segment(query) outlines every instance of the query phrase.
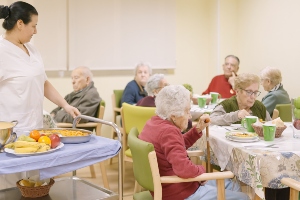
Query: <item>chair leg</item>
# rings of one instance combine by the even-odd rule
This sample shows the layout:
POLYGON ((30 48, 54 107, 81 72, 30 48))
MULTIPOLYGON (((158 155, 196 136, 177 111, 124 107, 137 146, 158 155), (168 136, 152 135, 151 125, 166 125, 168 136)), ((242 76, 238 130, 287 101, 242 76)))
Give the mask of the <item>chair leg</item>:
POLYGON ((89 168, 90 168, 91 176, 92 178, 96 178, 95 170, 93 165, 90 165, 89 168))
MULTIPOLYGON (((110 130, 112 130, 111 133, 111 137, 109 138, 114 139, 116 136, 116 134, 113 128, 110 130)), ((113 160, 113 157, 109 159, 109 164, 111 165, 113 160)))
POLYGON ((102 176, 103 184, 106 189, 110 190, 109 184, 107 176, 107 174, 105 166, 105 162, 103 161, 104 162, 100 162, 100 168, 102 176))
POLYGON ((225 198, 225 183, 224 179, 218 179, 220 180, 216 180, 217 188, 217 200, 224 200, 225 198))
POLYGON ((138 193, 142 191, 142 188, 136 180, 135 179, 134 193, 132 194, 134 194, 138 193))

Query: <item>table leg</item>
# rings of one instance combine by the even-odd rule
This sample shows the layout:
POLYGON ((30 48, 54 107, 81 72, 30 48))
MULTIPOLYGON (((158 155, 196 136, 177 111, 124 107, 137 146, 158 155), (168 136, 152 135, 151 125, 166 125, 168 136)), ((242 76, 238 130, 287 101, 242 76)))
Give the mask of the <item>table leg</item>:
POLYGON ((261 200, 261 199, 256 193, 255 196, 253 200, 261 200))

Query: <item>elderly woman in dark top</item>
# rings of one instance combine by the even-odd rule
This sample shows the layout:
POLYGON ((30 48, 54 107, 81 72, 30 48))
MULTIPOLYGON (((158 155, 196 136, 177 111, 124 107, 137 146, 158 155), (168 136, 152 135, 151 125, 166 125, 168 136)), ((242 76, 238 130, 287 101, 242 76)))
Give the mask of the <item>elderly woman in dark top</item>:
MULTIPOLYGON (((190 92, 181 85, 173 85, 165 87, 160 91, 155 100, 157 116, 152 117, 146 124, 139 136, 139 139, 152 143, 154 146, 157 156, 158 165, 161 176, 172 175, 176 175, 183 178, 190 178, 198 176, 205 172, 204 166, 193 164, 187 155, 186 149, 190 147, 203 135, 203 131, 209 124, 204 121, 210 117, 206 114, 202 115, 199 120, 198 124, 186 133, 181 135, 181 132, 187 128, 188 121, 191 117, 190 110, 190 92)), ((171 184, 163 184, 162 189, 163 199, 166 200, 182 199, 191 200, 208 200, 217 199, 217 191, 215 185, 215 181, 208 181, 207 183, 191 182, 171 184)), ((240 187, 235 187, 234 191, 232 190, 226 190, 226 200, 244 200, 248 199, 247 195, 237 191, 240 187)), ((226 189, 233 189, 233 185, 230 180, 226 180, 226 189)))
POLYGON ((267 113, 266 107, 259 101, 255 98, 260 95, 261 92, 259 91, 260 79, 257 75, 244 73, 246 74, 241 74, 235 78, 234 83, 234 89, 237 95, 223 101, 216 106, 213 111, 210 115, 211 119, 211 124, 218 125, 226 125, 237 124, 241 123, 241 120, 247 116, 252 115, 257 117, 266 121, 270 121, 271 119, 268 111, 267 113))
POLYGON ((289 96, 287 92, 283 87, 282 82, 281 84, 282 78, 281 73, 279 69, 269 67, 265 67, 261 72, 261 76, 260 74, 261 79, 261 83, 265 91, 269 92, 262 98, 262 102, 271 116, 273 115, 273 111, 275 108, 277 104, 289 104, 290 100, 289 96))
POLYGON ((145 90, 146 90, 148 94, 149 95, 145 97, 138 101, 136 105, 138 106, 151 107, 155 107, 155 97, 163 87, 169 85, 164 75, 165 74, 153 74, 148 80, 145 86, 145 90))

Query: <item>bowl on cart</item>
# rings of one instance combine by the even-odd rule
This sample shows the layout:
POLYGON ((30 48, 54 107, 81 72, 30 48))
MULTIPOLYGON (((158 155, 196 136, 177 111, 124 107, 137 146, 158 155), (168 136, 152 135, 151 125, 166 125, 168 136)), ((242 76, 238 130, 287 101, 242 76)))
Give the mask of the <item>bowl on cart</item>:
POLYGON ((86 130, 82 129, 70 128, 49 128, 47 129, 37 129, 42 135, 42 133, 47 134, 51 133, 54 134, 58 134, 60 137, 61 142, 65 144, 73 144, 82 143, 90 141, 92 133, 91 131, 86 130), (65 136, 60 133, 64 133, 63 132, 67 133, 68 132, 74 134, 71 136, 65 136), (81 135, 75 135, 75 134, 77 132, 81 135))

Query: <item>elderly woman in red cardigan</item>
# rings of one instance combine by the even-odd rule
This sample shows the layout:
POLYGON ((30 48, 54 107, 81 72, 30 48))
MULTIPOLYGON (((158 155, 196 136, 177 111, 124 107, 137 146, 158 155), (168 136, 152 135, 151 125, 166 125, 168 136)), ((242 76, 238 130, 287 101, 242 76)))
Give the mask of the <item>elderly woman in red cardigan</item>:
MULTIPOLYGON (((165 176, 176 175, 183 178, 192 178, 206 172, 202 165, 196 165, 191 162, 187 155, 186 149, 192 146, 202 135, 204 130, 209 124, 204 121, 210 117, 206 114, 201 116, 197 125, 184 134, 180 134, 187 128, 188 121, 191 117, 190 110, 190 92, 181 85, 171 85, 163 88, 157 95, 155 100, 157 116, 152 117, 146 124, 139 137, 142 140, 152 143, 154 146, 157 156, 158 165, 161 176, 165 176)), ((181 200, 185 199, 190 200, 213 200, 217 199, 217 191, 215 185, 215 181, 208 181, 207 183, 191 182, 171 184, 162 184, 162 192, 163 200, 181 200)), ((231 180, 226 180, 226 200, 248 200, 248 197, 245 193, 238 192, 239 188, 236 183, 234 189, 231 180)))

